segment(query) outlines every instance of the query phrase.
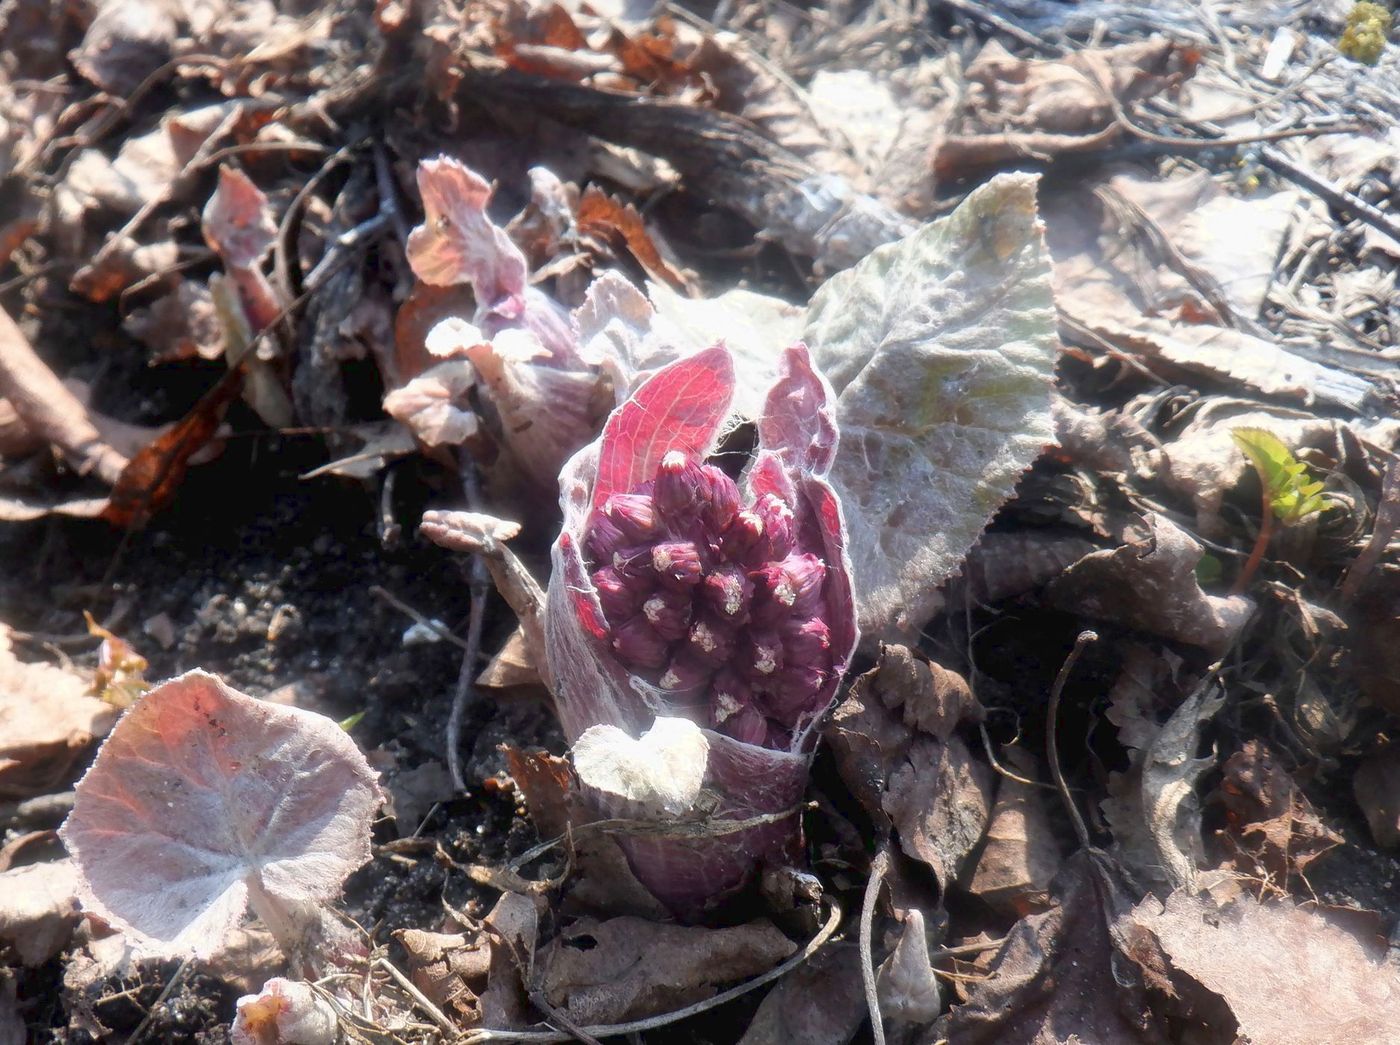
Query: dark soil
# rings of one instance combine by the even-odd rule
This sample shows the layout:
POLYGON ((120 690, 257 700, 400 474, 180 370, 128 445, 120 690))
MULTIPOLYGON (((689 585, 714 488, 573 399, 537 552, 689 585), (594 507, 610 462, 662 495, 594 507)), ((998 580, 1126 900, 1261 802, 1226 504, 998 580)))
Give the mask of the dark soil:
MULTIPOLYGON (((219 674, 236 687, 260 697, 293 686, 296 702, 340 719, 363 713, 352 732, 391 785, 396 772, 445 759, 446 724, 461 663, 461 650, 446 642, 405 646, 401 636, 412 621, 370 591, 375 585, 460 632, 470 601, 462 562, 413 536, 420 503, 390 505, 405 531, 394 542, 381 540, 379 484, 297 477, 328 458, 321 439, 276 438, 257 430, 230 439, 219 462, 194 471, 171 509, 127 539, 103 523, 55 519, 0 529, 0 620, 57 644, 79 664, 95 664, 97 641, 84 636, 83 609, 133 644, 150 661, 149 678, 156 681, 197 667, 219 674), (170 621, 174 642, 164 648, 143 626, 163 614, 170 621)), ((458 862, 494 862, 535 842, 533 830, 518 812, 514 795, 488 783, 504 770, 499 744, 563 746, 548 710, 536 702, 502 704, 482 697, 469 712, 462 735, 462 757, 471 790, 436 809, 422 826, 458 862)), ((345 910, 383 943, 396 928, 437 926, 445 901, 460 909, 495 897, 433 860, 430 851, 415 857, 379 855, 350 881, 345 910)), ((233 1014, 235 993, 214 979, 193 976, 163 1004, 144 1034, 147 1041, 220 1041, 233 1014)), ((24 974, 19 987, 33 1041, 86 1041, 68 1030, 70 1013, 59 999, 64 958, 24 974)), ((176 969, 168 963, 145 968, 140 982, 110 983, 93 1006, 100 1021, 118 1035, 134 1031, 176 969)), ((489 651, 510 626, 492 601, 487 629, 489 651)), ((383 820, 375 839, 384 843, 421 826, 383 820)), ((421 475, 402 475, 396 488, 427 496, 421 475)))

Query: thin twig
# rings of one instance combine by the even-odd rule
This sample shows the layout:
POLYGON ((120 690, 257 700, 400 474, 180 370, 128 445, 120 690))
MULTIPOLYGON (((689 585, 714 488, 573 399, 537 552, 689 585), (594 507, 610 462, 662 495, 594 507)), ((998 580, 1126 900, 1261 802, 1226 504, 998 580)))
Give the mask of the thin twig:
MULTIPOLYGON (((827 920, 810 942, 779 965, 765 973, 707 999, 673 1012, 621 1024, 586 1026, 579 1029, 597 1038, 632 1034, 667 1026, 718 1007, 780 978, 809 959, 828 942, 840 924, 841 916, 840 906, 834 903, 827 920)), ((480 1045, 491 1042, 559 1043, 574 1040, 566 1033, 546 1031, 523 1031, 480 1029, 468 1033, 462 1040, 463 1045, 480 1045)))
POLYGON ((447 1035, 450 1041, 460 1036, 460 1030, 447 1015, 414 985, 410 979, 384 957, 374 959, 373 966, 384 970, 413 998, 415 1002, 447 1035))
POLYGON ((889 854, 887 845, 879 850, 872 861, 869 876, 864 894, 859 931, 859 947, 863 987, 870 1017, 873 1045, 885 1045, 884 1031, 874 967, 872 949, 872 931, 876 904, 884 877, 888 868, 889 854))
POLYGON ((1068 812, 1081 846, 1088 849, 1091 845, 1091 840, 1085 823, 1065 781, 1058 755, 1057 724, 1059 705, 1064 688, 1075 665, 1085 649, 1089 644, 1098 640, 1098 635, 1091 630, 1084 630, 1077 636, 1074 646, 1064 661, 1053 683, 1047 713, 1047 756, 1052 777, 1068 812))
POLYGON ((182 984, 186 978, 191 967, 192 958, 186 958, 179 966, 155 1001, 147 1011, 145 1016, 137 1027, 127 1039, 127 1045, 135 1045, 142 1037, 154 1018, 156 1012, 164 1003, 178 986, 182 984))
POLYGON ((532 1005, 545 1015, 547 1024, 555 1025, 562 1031, 567 1032, 572 1039, 587 1045, 600 1045, 599 1041, 549 1002, 543 991, 537 989, 529 992, 528 997, 532 1005))
MULTIPOLYGON (((447 750, 449 771, 457 791, 466 791, 466 786, 459 751, 459 739, 467 708, 473 701, 476 693, 474 682, 478 669, 486 602, 490 585, 490 577, 484 555, 478 553, 473 555, 470 579, 471 595, 466 649, 456 686, 448 723, 447 750)), ((459 462, 459 472, 468 505, 474 513, 482 511, 482 499, 474 463, 469 454, 463 452, 459 462)))
POLYGON ((379 585, 371 585, 368 592, 381 599, 442 639, 451 643, 464 650, 470 650, 469 644, 455 635, 444 625, 427 617, 379 585))
POLYGON ((570 828, 569 833, 540 843, 511 861, 505 868, 511 873, 516 873, 560 844, 590 833, 625 834, 652 837, 683 838, 713 838, 746 831, 794 817, 802 810, 802 806, 795 806, 779 812, 759 815, 738 820, 719 818, 708 818, 695 820, 675 819, 658 821, 616 818, 593 821, 570 828))
POLYGON ((1370 540, 1345 573, 1340 589, 1341 600, 1347 602, 1354 599, 1362 584, 1371 574, 1400 525, 1400 457, 1392 458, 1384 477, 1370 540))

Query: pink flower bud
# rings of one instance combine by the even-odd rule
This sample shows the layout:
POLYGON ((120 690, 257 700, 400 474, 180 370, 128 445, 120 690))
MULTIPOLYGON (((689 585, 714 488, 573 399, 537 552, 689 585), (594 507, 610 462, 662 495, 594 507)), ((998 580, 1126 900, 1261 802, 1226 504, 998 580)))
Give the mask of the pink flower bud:
POLYGON ((810 617, 821 610, 821 588, 825 575, 825 564, 816 556, 810 553, 799 553, 788 556, 780 562, 771 563, 751 573, 757 594, 763 603, 778 607, 777 615, 810 617))
POLYGON ((711 705, 713 722, 722 722, 741 708, 753 704, 754 696, 752 688, 744 678, 730 667, 719 669, 713 680, 711 705))
POLYGON ((622 621, 636 613, 647 594, 646 586, 626 576, 610 565, 593 572, 592 579, 605 616, 611 621, 622 621))
POLYGON ((700 507, 707 495, 709 483, 702 467, 690 454, 674 449, 663 456, 656 474, 654 497, 657 510, 669 526, 683 532, 694 522, 700 507))
POLYGON ((611 563, 615 552, 625 544, 629 543, 620 529, 609 519, 601 514, 595 513, 585 541, 585 548, 592 562, 603 566, 611 563))
POLYGON ((780 630, 785 646, 785 663, 796 666, 805 665, 825 667, 829 661, 830 639, 830 627, 818 617, 805 620, 795 619, 784 623, 780 630))
POLYGON ((775 495, 766 493, 755 502, 754 511, 763 523, 763 540, 761 544, 762 558, 766 561, 782 560, 791 553, 795 545, 795 519, 791 508, 775 495))
POLYGON ((701 507, 701 519, 712 535, 719 535, 728 527, 740 509, 741 501, 740 492, 736 483, 722 471, 714 466, 707 465, 702 467, 706 477, 708 486, 706 499, 701 507))
POLYGON ((749 604, 754 590, 754 585, 737 566, 721 565, 707 575, 702 583, 701 596, 705 602, 717 616, 732 623, 741 623, 747 616, 749 604))
POLYGON ((785 653, 782 643, 776 630, 769 628, 755 628, 748 631, 740 644, 737 668, 746 677, 756 682, 772 679, 783 666, 785 653))
POLYGON ((669 656, 669 646, 642 614, 638 614, 613 627, 612 646, 620 658, 631 666, 642 668, 659 669, 667 663, 669 656))
POLYGON ((658 588, 641 605, 642 614, 660 636, 667 641, 674 641, 685 637, 690 630, 691 614, 691 601, 687 593, 672 589, 658 588))
POLYGON ((727 735, 743 743, 761 746, 766 745, 769 738, 769 728, 767 720, 759 711, 751 706, 744 706, 721 722, 716 722, 716 728, 727 735))
POLYGON ((764 521, 756 512, 749 510, 739 511, 721 535, 720 546, 724 557, 731 562, 739 562, 748 561, 764 538, 764 521))
POLYGON ((633 580, 641 581, 648 585, 655 582, 656 574, 653 564, 653 547, 649 545, 628 545, 615 550, 612 554, 610 562, 612 567, 623 576, 633 580))
POLYGON ((672 659, 658 681, 659 686, 665 690, 680 694, 695 694, 708 685, 713 672, 713 667, 681 653, 672 659))
POLYGON ((807 666, 789 666, 777 672, 760 702, 769 713, 783 722, 793 726, 801 715, 813 712, 814 698, 826 681, 826 672, 819 668, 807 666))
POLYGON ((707 611, 690 625, 687 644, 690 655, 697 659, 715 666, 721 666, 727 664, 733 656, 734 646, 734 635, 733 628, 707 611))
POLYGON ((659 523, 656 514, 653 498, 643 493, 623 493, 610 496, 603 504, 603 513, 624 537, 629 544, 641 543, 653 540, 659 534, 659 523))
POLYGON ((704 570, 698 549, 692 541, 671 541, 659 543, 653 546, 650 553, 651 564, 661 582, 665 585, 684 588, 696 585, 701 581, 704 570))

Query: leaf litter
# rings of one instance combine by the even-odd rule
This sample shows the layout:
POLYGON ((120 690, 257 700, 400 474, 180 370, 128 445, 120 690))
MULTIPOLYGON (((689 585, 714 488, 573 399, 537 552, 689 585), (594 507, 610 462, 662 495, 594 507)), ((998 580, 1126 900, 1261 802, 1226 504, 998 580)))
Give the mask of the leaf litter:
MULTIPOLYGON (((0 342, 0 516, 17 528, 0 549, 33 590, 4 589, 0 830, 0 950, 19 963, 0 985, 0 1025, 43 1036, 229 1032, 235 1040, 591 1040, 628 1032, 648 1040, 1379 1041, 1396 1021, 1384 937, 1393 933, 1397 792, 1389 740, 1395 707, 1395 230, 1387 137, 1397 52, 1373 15, 1167 7, 1150 22, 1120 5, 1025 2, 785 11, 726 4, 713 16, 579 4, 284 11, 238 0, 210 8, 119 0, 53 28, 24 2, 0 16, 5 52, 4 191, 22 202, 0 232, 7 335, 0 342), (210 560, 237 546, 270 474, 349 491, 369 562, 437 555, 375 593, 439 642, 407 652, 410 628, 350 610, 303 619, 293 606, 258 618, 218 580, 194 606, 161 589, 159 559, 188 517, 210 560), (250 640, 307 654, 245 695, 192 666, 245 676, 250 640), (329 678, 354 678, 326 718, 303 709, 329 678), (213 644, 188 641, 190 617, 215 623, 213 644), (397 673, 401 706, 367 695, 397 673), (132 648, 134 611, 160 649, 132 648), (384 635, 400 666, 368 664, 384 635), (373 822, 387 791, 396 825, 373 822)), ((319 557, 313 586, 353 599, 331 516, 286 527, 285 554, 319 557)))

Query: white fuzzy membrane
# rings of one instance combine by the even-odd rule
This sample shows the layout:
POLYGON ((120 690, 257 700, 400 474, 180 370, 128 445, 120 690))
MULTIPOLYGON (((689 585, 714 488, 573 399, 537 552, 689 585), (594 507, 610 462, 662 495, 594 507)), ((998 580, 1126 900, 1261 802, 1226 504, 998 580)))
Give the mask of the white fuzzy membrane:
POLYGON ((657 717, 651 727, 636 740, 614 725, 596 725, 584 730, 572 747, 572 757, 578 777, 586 786, 674 815, 692 810, 699 795, 708 763, 709 742, 702 730, 691 720, 672 717, 657 717))

